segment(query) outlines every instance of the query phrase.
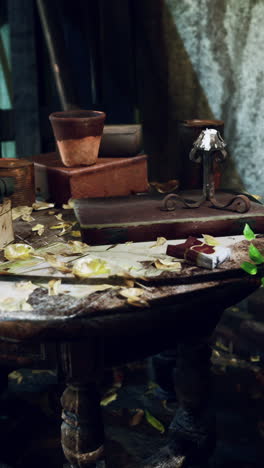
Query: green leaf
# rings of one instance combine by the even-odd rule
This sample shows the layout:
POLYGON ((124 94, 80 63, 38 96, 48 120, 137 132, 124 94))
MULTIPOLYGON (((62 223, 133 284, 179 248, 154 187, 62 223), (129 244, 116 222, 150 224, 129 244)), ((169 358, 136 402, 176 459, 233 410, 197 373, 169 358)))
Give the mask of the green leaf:
POLYGON ((165 428, 163 424, 158 420, 147 410, 145 410, 145 416, 149 424, 151 425, 160 432, 163 433, 165 432, 165 428))
POLYGON ((257 266, 254 264, 248 262, 244 262, 241 264, 241 268, 245 271, 251 275, 253 275, 257 274, 257 266))
POLYGON ((255 234, 254 233, 248 224, 245 224, 245 226, 243 232, 244 237, 249 241, 250 241, 255 238, 255 234))
POLYGON ((254 263, 259 264, 263 263, 264 262, 264 258, 259 249, 252 244, 250 244, 249 249, 249 254, 250 258, 254 263))
POLYGON ((262 276, 261 281, 262 286, 264 286, 264 276, 263 278, 262 276))

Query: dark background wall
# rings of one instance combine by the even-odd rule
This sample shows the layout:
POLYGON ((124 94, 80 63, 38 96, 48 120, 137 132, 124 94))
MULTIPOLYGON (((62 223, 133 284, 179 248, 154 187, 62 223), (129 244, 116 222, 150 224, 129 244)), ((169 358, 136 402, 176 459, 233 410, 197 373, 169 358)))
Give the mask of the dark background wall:
POLYGON ((14 122, 20 138, 16 137, 16 155, 23 156, 53 149, 54 143, 48 119, 49 112, 62 109, 63 104, 55 79, 54 68, 51 64, 40 13, 41 4, 45 6, 48 23, 59 62, 58 66, 64 84, 69 105, 85 108, 104 109, 107 114, 107 123, 128 123, 139 122, 143 123, 145 151, 150 155, 150 178, 164 180, 177 177, 181 165, 177 131, 178 120, 197 118, 212 118, 223 119, 225 123, 225 138, 228 144, 231 156, 225 170, 223 184, 236 189, 244 184, 245 188, 253 193, 264 195, 262 186, 263 158, 263 124, 262 109, 264 102, 262 87, 262 80, 264 69, 262 48, 264 31, 262 24, 264 17, 264 0, 97 0, 76 0, 70 3, 59 0, 0 0, 2 49, 1 60, 0 108, 8 106, 6 77, 11 75, 12 95, 10 99, 14 110, 14 122), (3 51, 8 55, 4 70, 3 51))

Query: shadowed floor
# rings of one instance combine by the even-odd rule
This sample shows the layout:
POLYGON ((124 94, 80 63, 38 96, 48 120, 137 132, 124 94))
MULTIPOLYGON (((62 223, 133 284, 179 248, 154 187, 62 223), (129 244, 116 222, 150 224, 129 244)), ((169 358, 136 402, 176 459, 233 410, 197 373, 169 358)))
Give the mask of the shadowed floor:
MULTIPOLYGON (((235 320, 244 310, 227 310, 214 336, 213 369, 215 391, 212 403, 216 411, 218 440, 215 452, 210 462, 210 468, 259 468, 263 459, 264 417, 264 386, 263 365, 259 356, 255 356, 255 350, 247 349, 247 352, 232 352, 233 345, 224 341, 222 330, 229 324, 229 330, 236 331, 235 320)), ((106 430, 106 450, 110 463, 107 468, 131 468, 139 465, 140 461, 150 456, 166 443, 166 434, 173 412, 177 406, 176 402, 167 402, 158 398, 156 385, 150 381, 149 360, 129 365, 114 371, 106 371, 104 388, 106 397, 103 401, 107 406, 102 406, 106 430), (160 424, 160 429, 153 421, 153 415, 160 424), (163 425, 165 430, 164 435, 160 431, 163 425)), ((2 397, 0 411, 1 445, 1 460, 13 468, 24 468, 34 466, 41 468, 61 468, 65 462, 60 445, 60 408, 59 399, 62 389, 58 388, 55 375, 50 371, 32 371, 25 368, 9 375, 9 389, 2 397)))

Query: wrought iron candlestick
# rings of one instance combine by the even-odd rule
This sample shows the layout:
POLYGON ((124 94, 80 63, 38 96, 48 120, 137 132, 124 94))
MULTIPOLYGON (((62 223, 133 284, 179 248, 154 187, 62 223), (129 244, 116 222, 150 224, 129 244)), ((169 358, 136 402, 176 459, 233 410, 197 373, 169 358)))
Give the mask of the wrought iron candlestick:
POLYGON ((189 156, 192 161, 203 164, 203 193, 201 198, 197 201, 185 199, 179 195, 175 194, 170 194, 165 197, 163 201, 162 209, 168 211, 174 210, 177 205, 177 201, 182 201, 187 208, 198 208, 206 201, 210 201, 213 207, 221 209, 229 208, 230 210, 242 213, 247 212, 250 207, 250 202, 247 196, 243 195, 238 195, 234 196, 225 204, 218 202, 215 197, 214 171, 215 161, 223 161, 227 158, 226 144, 217 130, 213 129, 207 129, 202 131, 194 143, 189 156))

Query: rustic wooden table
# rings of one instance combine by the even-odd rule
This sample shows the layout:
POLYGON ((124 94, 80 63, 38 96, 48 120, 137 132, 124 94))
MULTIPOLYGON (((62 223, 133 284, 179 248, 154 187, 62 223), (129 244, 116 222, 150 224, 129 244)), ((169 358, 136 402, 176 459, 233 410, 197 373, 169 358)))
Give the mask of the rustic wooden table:
MULTIPOLYGON (((70 467, 96 467, 96 460, 104 459, 107 467, 107 454, 104 450, 104 429, 100 408, 100 382, 105 368, 114 365, 143 358, 169 348, 178 348, 175 377, 175 388, 179 405, 168 432, 168 445, 144 464, 144 468, 157 467, 206 467, 207 461, 214 447, 214 424, 209 406, 209 398, 211 389, 210 362, 211 351, 209 339, 224 309, 244 299, 259 286, 258 278, 244 274, 240 267, 241 262, 247 259, 248 242, 232 237, 229 243, 239 240, 232 248, 232 258, 213 271, 204 270, 194 266, 186 265, 180 274, 164 272, 160 277, 142 284, 144 292, 140 297, 148 303, 149 307, 136 307, 127 303, 126 299, 119 294, 119 287, 95 292, 87 296, 75 297, 68 294, 48 295, 47 289, 38 286, 29 296, 30 310, 11 310, 0 304, 0 339, 2 344, 0 360, 2 364, 6 358, 14 365, 16 359, 20 365, 31 364, 25 353, 26 347, 32 352, 33 346, 39 346, 43 350, 53 346, 53 358, 66 387, 61 399, 62 409, 62 448, 70 467), (19 354, 19 345, 23 346, 24 354, 19 354), (8 356, 8 346, 11 350, 8 356)), ((35 247, 48 246, 55 242, 65 242, 72 237, 70 233, 65 236, 58 236, 58 231, 48 229, 54 222, 54 217, 42 211, 33 214, 34 222, 18 220, 14 222, 16 242, 27 242, 35 247), (45 225, 45 230, 42 236, 32 231, 32 226, 38 223, 45 225)), ((9 287, 29 279, 40 282, 40 278, 2 275, 0 283, 1 295, 9 287)), ((74 214, 69 210, 63 210, 63 219, 72 219, 74 214)), ((256 239, 258 247, 264 247, 264 239, 256 239)), ((65 279, 66 284, 81 282, 74 279, 65 279)))

